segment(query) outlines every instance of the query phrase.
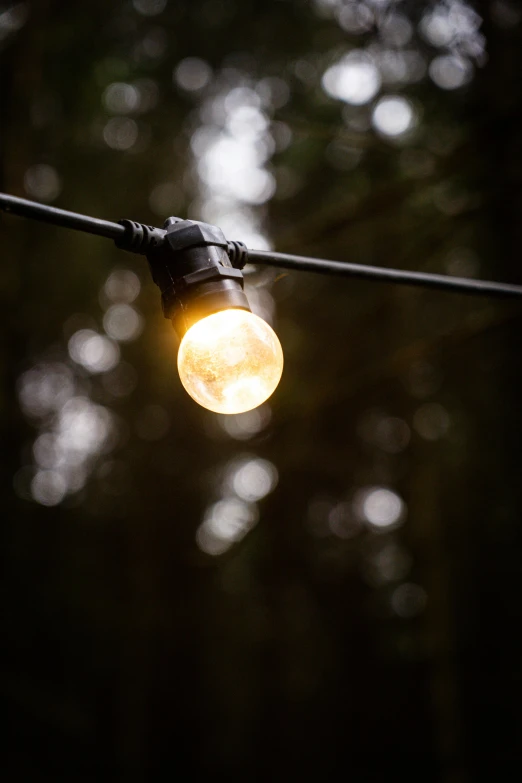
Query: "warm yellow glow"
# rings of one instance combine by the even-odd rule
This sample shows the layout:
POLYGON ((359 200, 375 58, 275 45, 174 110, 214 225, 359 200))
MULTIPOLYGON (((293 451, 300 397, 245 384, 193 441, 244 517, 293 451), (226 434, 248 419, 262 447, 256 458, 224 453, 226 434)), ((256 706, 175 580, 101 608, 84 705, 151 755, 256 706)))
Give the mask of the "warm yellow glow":
POLYGON ((218 413, 235 414, 248 411, 260 405, 273 393, 281 377, 283 366, 283 353, 278 337, 265 321, 248 311, 237 309, 229 309, 218 312, 200 320, 189 329, 182 339, 178 355, 178 369, 183 386, 194 400, 204 407, 218 413))

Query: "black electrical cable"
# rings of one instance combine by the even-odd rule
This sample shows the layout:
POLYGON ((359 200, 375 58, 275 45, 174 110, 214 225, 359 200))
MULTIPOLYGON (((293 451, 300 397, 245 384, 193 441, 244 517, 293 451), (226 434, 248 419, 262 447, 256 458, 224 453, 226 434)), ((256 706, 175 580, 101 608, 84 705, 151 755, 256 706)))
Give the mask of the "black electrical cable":
MULTIPOLYGON (((242 243, 230 242, 229 247, 233 265, 239 268, 247 263, 264 264, 289 269, 415 286, 478 295, 511 298, 522 297, 522 286, 441 275, 392 269, 265 251, 248 250, 242 243)), ((0 193, 0 208, 7 212, 110 238, 121 248, 144 254, 153 246, 163 241, 164 230, 128 221, 115 223, 71 212, 28 200, 0 193)))
POLYGON ((421 287, 432 288, 469 294, 510 298, 522 297, 522 286, 434 274, 369 266, 343 262, 298 256, 268 251, 258 251, 248 250, 248 262, 255 264, 264 264, 289 269, 377 281, 421 287))
POLYGON ((124 226, 119 224, 60 209, 47 205, 5 194, 0 192, 0 208, 4 211, 81 231, 102 236, 115 240, 121 239, 125 232, 124 226))

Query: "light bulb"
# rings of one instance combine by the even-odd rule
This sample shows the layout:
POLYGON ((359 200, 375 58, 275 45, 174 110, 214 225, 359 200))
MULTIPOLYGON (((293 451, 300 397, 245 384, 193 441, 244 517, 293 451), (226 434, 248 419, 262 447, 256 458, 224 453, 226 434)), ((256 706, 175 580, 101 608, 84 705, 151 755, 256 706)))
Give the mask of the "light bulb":
POLYGON ((283 353, 278 337, 269 325, 259 317, 248 311, 240 309, 226 309, 203 318, 188 329, 181 342, 178 355, 178 369, 183 386, 192 398, 203 407, 222 414, 236 414, 250 410, 260 405, 273 393, 281 378, 283 366, 283 353))

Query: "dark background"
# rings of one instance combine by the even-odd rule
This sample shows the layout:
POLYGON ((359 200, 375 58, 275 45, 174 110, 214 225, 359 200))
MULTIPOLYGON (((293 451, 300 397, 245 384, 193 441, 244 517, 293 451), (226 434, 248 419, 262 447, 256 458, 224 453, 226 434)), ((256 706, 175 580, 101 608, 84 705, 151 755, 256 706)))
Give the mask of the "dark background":
MULTIPOLYGON (((0 680, 7 728, 1 765, 4 780, 157 780, 208 776, 261 780, 320 779, 443 781, 519 780, 521 771, 520 527, 521 309, 516 303, 257 268, 247 274, 253 304, 272 319, 286 353, 283 381, 261 413, 225 419, 200 408, 184 393, 176 373, 175 339, 143 259, 117 250, 109 241, 5 215, 1 218, 2 628, 0 680)), ((520 252, 522 241, 522 13, 506 0, 478 3, 297 0, 154 0, 69 2, 34 0, 0 8, 1 190, 112 220, 126 217, 158 225, 170 214, 219 222, 231 239, 326 258, 522 283, 520 252), (323 73, 353 63, 341 98, 323 73)))

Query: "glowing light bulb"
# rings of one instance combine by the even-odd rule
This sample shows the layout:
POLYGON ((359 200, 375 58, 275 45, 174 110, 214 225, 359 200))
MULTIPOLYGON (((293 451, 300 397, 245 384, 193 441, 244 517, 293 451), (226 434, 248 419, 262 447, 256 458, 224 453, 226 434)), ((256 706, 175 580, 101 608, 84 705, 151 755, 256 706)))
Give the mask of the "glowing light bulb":
POLYGON ((215 412, 225 414, 241 413, 259 406, 273 393, 281 378, 283 366, 283 353, 278 337, 269 325, 253 313, 239 309, 226 309, 201 319, 188 330, 182 339, 178 355, 178 369, 183 386, 192 398, 202 406, 215 412))

